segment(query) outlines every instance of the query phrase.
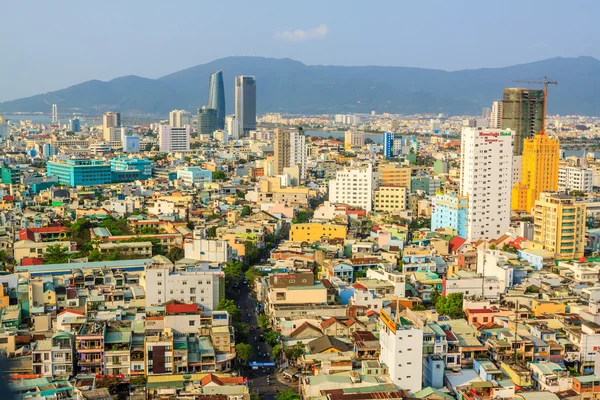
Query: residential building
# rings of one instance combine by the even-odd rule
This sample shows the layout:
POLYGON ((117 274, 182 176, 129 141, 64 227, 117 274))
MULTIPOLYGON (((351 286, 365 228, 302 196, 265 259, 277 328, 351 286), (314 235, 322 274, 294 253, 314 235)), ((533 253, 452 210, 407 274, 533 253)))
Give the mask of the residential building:
POLYGON ((204 106, 198 109, 197 119, 198 133, 200 135, 212 135, 217 128, 217 110, 207 107, 209 106, 204 106))
MULTIPOLYGON (((539 196, 541 192, 553 192, 557 190, 559 183, 559 140, 551 138, 542 133, 529 138, 524 139, 521 163, 521 182, 512 189, 512 209, 522 211, 530 212, 539 196)), ((590 179, 590 191, 591 189, 591 177, 590 179)))
POLYGON ((127 132, 126 127, 103 127, 103 139, 107 142, 113 144, 118 144, 122 142, 122 137, 126 136, 127 132))
POLYGON ((79 371, 85 374, 104 374, 104 342, 106 330, 106 323, 102 321, 90 321, 83 324, 76 335, 76 346, 79 371))
POLYGON ((360 132, 356 130, 351 129, 346 131, 344 135, 344 140, 345 148, 350 149, 354 147, 360 147, 364 146, 365 136, 364 132, 360 132))
POLYGON ((370 163, 368 166, 360 167, 347 167, 340 171, 336 171, 336 178, 329 181, 329 201, 333 203, 341 203, 363 208, 367 212, 372 211, 372 194, 377 187, 377 174, 373 171, 373 167, 370 163))
POLYGON ((593 189, 593 170, 585 167, 573 166, 565 166, 567 165, 558 167, 558 190, 563 192, 572 190, 581 191, 585 193, 592 193, 593 189))
POLYGON ((17 167, 0 167, 2 183, 5 184, 19 184, 21 179, 21 169, 17 167))
POLYGON ((540 133, 544 117, 544 91, 537 89, 511 88, 505 88, 502 102, 501 121, 501 130, 511 130, 514 134, 513 154, 518 156, 523 154, 524 139, 540 133))
POLYGON ((462 133, 461 150, 460 195, 464 197, 468 195, 467 224, 467 240, 474 241, 481 239, 487 240, 496 238, 507 232, 510 226, 511 208, 511 195, 513 151, 513 130, 495 130, 464 127, 462 133))
POLYGON ((238 139, 240 137, 239 124, 238 120, 237 120, 236 116, 232 115, 230 115, 225 117, 225 132, 227 133, 227 137, 232 140, 238 139))
POLYGON ((540 195, 540 199, 535 202, 534 213, 534 241, 541 243, 545 249, 554 253, 557 259, 576 259, 584 255, 586 224, 586 205, 581 203, 576 203, 576 199, 567 195, 545 192, 540 195))
POLYGON ((224 275, 220 269, 213 269, 206 266, 180 268, 176 269, 171 265, 165 263, 152 266, 146 269, 146 306, 152 306, 165 304, 169 301, 176 300, 188 303, 193 303, 201 305, 207 311, 211 311, 216 309, 219 302, 224 297, 224 275))
POLYGON ((467 227, 468 201, 467 197, 461 196, 456 192, 448 192, 444 193, 437 193, 432 200, 432 206, 431 231, 444 228, 452 228, 460 238, 467 238, 467 227))
POLYGON ((141 159, 130 157, 119 156, 115 158, 110 159, 110 165, 111 169, 114 173, 125 172, 134 172, 138 174, 138 179, 142 179, 142 180, 150 178, 152 176, 152 172, 153 162, 147 159, 141 159))
POLYGON ((173 333, 170 327, 164 327, 164 329, 147 331, 144 343, 144 355, 145 363, 144 367, 147 376, 158 375, 172 375, 174 368, 174 346, 173 333))
POLYGON ((386 163, 379 165, 378 172, 379 183, 382 185, 400 186, 408 188, 412 187, 411 186, 411 179, 412 169, 409 167, 404 167, 399 164, 386 163))
POLYGON ((240 136, 249 136, 249 132, 256 129, 256 79, 252 76, 239 76, 235 78, 235 114, 239 127, 239 132, 240 136))
POLYGON ((184 127, 178 128, 167 125, 159 125, 159 150, 162 152, 169 152, 188 151, 190 148, 190 141, 191 127, 188 125, 184 127))
POLYGON ((231 260, 232 256, 232 250, 227 241, 225 240, 209 239, 203 238, 199 232, 194 232, 194 237, 186 239, 184 244, 185 258, 206 262, 215 263, 225 263, 231 260))
POLYGON ((210 75, 209 82, 208 105, 209 108, 216 110, 216 129, 221 130, 225 129, 225 119, 226 111, 225 98, 224 85, 222 71, 217 71, 210 75))
POLYGON ((394 321, 385 311, 380 310, 380 328, 379 333, 381 350, 379 357, 379 361, 389 369, 389 375, 393 383, 399 388, 415 393, 422 389, 423 337, 423 328, 406 316, 398 316, 394 321))
POLYGON ((190 112, 183 110, 172 110, 169 115, 169 125, 176 128, 183 128, 188 125, 192 126, 192 117, 190 112))
POLYGON ((204 184, 212 182, 212 171, 202 169, 199 167, 186 167, 183 169, 177 170, 177 179, 181 180, 185 186, 196 186, 203 187, 204 184))
POLYGON ((318 223, 303 223, 299 224, 292 224, 290 231, 290 240, 296 242, 306 242, 310 244, 316 242, 320 242, 323 238, 327 238, 327 240, 336 239, 344 241, 346 239, 347 231, 347 227, 343 225, 326 224, 318 223))
POLYGON ((32 373, 50 378, 66 378, 75 375, 75 359, 74 355, 75 341, 72 333, 65 332, 56 332, 50 338, 39 340, 33 344, 32 351, 32 373))
POLYGON ((121 115, 120 113, 110 112, 106 112, 103 116, 103 128, 118 127, 122 126, 121 125, 121 115))
POLYGON ((284 130, 279 128, 275 130, 274 145, 274 174, 279 175, 283 174, 285 169, 291 167, 298 166, 300 173, 300 180, 306 179, 307 158, 306 143, 306 139, 302 128, 289 130, 284 130))
POLYGON ((374 198, 374 212, 387 212, 402 211, 406 210, 407 204, 407 188, 399 186, 390 186, 382 185, 375 191, 374 198))

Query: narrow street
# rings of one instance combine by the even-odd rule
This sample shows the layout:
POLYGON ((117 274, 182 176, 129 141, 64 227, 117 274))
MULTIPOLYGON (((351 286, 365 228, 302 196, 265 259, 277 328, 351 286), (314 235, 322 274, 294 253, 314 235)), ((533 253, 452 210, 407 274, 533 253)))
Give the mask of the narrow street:
MULTIPOLYGON (((256 301, 248 285, 240 281, 234 299, 237 306, 242 310, 242 322, 246 323, 250 327, 255 326, 256 330, 248 333, 248 343, 253 347, 254 353, 251 361, 260 362, 273 362, 271 355, 271 346, 265 342, 260 340, 260 336, 264 334, 258 325, 258 314, 256 311, 256 301)), ((270 367, 254 369, 250 367, 244 367, 241 372, 243 376, 248 377, 249 381, 249 388, 251 392, 257 392, 267 400, 273 400, 277 391, 281 391, 295 386, 293 382, 286 386, 277 380, 277 367, 270 367), (267 376, 270 376, 270 384, 267 386, 267 376)))

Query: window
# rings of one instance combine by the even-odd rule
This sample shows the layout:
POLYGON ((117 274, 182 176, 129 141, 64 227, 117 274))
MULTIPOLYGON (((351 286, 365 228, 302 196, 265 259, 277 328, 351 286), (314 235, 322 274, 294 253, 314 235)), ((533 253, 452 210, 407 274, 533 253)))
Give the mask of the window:
POLYGON ((187 281, 182 281, 182 285, 187 285, 187 281))
POLYGON ((195 287, 191 287, 190 290, 190 294, 194 294, 196 293, 196 289, 195 287))
POLYGON ((195 326, 195 321, 194 320, 190 320, 189 322, 189 326, 195 326))
POLYGON ((196 298, 195 296, 191 296, 190 298, 190 302, 194 303, 196 302, 196 298))

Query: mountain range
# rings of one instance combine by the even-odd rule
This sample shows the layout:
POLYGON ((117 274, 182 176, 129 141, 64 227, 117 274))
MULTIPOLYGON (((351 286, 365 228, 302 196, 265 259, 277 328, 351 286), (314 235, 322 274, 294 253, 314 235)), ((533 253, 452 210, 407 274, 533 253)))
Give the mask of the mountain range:
POLYGON ((50 104, 57 104, 61 114, 75 111, 98 115, 106 111, 119 111, 125 115, 141 115, 152 114, 164 116, 172 109, 186 109, 193 112, 207 103, 209 74, 221 69, 224 76, 227 114, 233 114, 234 95, 234 77, 240 75, 255 75, 257 82, 257 109, 259 113, 272 112, 303 113, 363 113, 372 111, 408 114, 419 113, 447 113, 453 115, 480 115, 482 107, 490 107, 493 100, 501 99, 503 87, 518 87, 541 88, 540 84, 514 83, 514 80, 541 80, 545 76, 558 81, 558 85, 549 87, 548 110, 550 114, 600 115, 600 61, 592 57, 583 56, 572 58, 553 58, 535 62, 499 68, 488 68, 451 71, 409 67, 363 66, 358 67, 307 65, 295 60, 257 57, 227 57, 180 71, 155 79, 151 79, 130 75, 107 81, 91 80, 60 90, 0 103, 0 112, 50 112, 50 104))

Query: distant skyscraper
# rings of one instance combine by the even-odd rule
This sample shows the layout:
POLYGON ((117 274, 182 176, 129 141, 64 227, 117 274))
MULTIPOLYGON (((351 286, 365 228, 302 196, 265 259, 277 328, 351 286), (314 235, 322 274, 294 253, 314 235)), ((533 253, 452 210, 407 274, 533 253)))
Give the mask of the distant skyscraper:
POLYGON ((184 127, 187 125, 192 125, 192 118, 191 114, 187 111, 183 110, 174 110, 170 112, 169 118, 171 126, 179 128, 184 127))
POLYGON ((58 121, 58 117, 57 106, 56 104, 52 104, 52 118, 51 122, 53 123, 57 123, 58 121))
POLYGON ((249 131, 256 129, 256 81, 254 77, 250 76, 239 76, 235 78, 235 115, 238 121, 240 135, 247 136, 249 135, 249 131))
POLYGON ((226 117, 225 122, 225 130, 227 134, 229 139, 233 139, 234 140, 239 138, 239 124, 236 117, 234 115, 230 115, 226 117))
POLYGON ((505 88, 502 103, 502 116, 501 129, 512 129, 515 133, 513 150, 515 155, 522 155, 523 151, 523 143, 525 139, 539 133, 542 128, 544 105, 544 94, 543 90, 534 90, 519 88, 505 88))
POLYGON ((394 133, 386 132, 384 132, 383 137, 383 154, 385 158, 392 158, 394 155, 394 133))
POLYGON ((500 101, 494 101, 493 103, 491 112, 490 117, 490 128, 493 129, 498 129, 501 127, 502 115, 502 102, 500 101))
POLYGON ((202 108, 198 109, 198 119, 197 123, 198 129, 198 134, 207 134, 212 135, 215 130, 217 130, 217 110, 211 108, 207 106, 203 106, 202 108))
POLYGON ((79 118, 74 116, 70 121, 69 126, 69 130, 76 133, 81 131, 81 124, 79 118))
POLYGON ((116 127, 120 127, 121 125, 121 117, 120 113, 110 112, 106 112, 103 117, 103 127, 105 128, 116 127))
POLYGON ((223 130, 225 125, 225 117, 226 113, 224 85, 223 80, 222 71, 218 71, 210 75, 209 86, 208 107, 212 109, 216 110, 217 124, 217 129, 223 130))

